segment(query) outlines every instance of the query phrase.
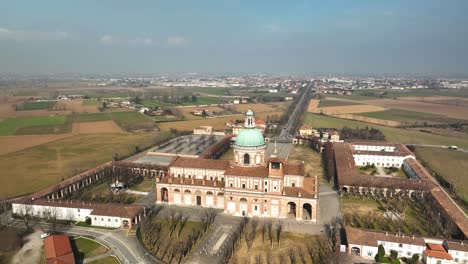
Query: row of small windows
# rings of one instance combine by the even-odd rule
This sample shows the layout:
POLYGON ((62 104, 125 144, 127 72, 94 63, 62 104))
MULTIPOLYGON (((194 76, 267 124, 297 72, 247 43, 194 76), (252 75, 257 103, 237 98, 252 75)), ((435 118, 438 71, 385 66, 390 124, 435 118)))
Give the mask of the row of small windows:
MULTIPOLYGON (((111 222, 111 218, 108 218, 108 222, 111 222)), ((97 221, 97 217, 94 217, 94 220, 97 221)), ((104 218, 101 218, 101 221, 104 221, 104 218)), ((118 222, 118 219, 115 219, 115 222, 118 222)))
MULTIPOLYGON (((186 178, 182 175, 181 177, 181 174, 178 174, 177 177, 180 178, 186 178)), ((212 176, 210 176, 209 180, 213 181, 214 179, 214 177, 212 176)), ((188 175, 188 178, 191 179, 192 177, 192 175, 188 175)), ((221 177, 221 181, 224 181, 224 177, 221 177)))

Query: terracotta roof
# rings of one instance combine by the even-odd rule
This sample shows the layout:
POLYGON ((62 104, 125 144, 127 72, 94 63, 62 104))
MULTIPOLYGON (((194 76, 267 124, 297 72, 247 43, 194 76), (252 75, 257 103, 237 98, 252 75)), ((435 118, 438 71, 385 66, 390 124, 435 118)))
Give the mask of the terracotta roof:
POLYGON ((468 252, 468 244, 466 242, 460 241, 446 241, 447 243, 448 249, 451 250, 461 251, 468 252))
POLYGON ((208 169, 225 170, 229 164, 229 161, 225 160, 213 160, 209 159, 191 158, 176 156, 172 161, 169 166, 170 167, 176 167, 195 168, 208 169))
POLYGON ((453 259, 451 255, 449 253, 445 252, 429 250, 425 250, 424 249, 423 254, 429 257, 435 258, 438 259, 444 259, 451 260, 453 259))
POLYGON ((288 175, 304 175, 304 164, 290 164, 287 163, 283 164, 283 169, 285 174, 288 175))
POLYGON ((65 235, 52 235, 44 239, 44 245, 46 261, 48 263, 55 263, 74 264, 75 262, 73 253, 70 242, 69 237, 65 235))
POLYGON ((298 129, 301 130, 312 130, 313 128, 311 126, 307 125, 303 125, 298 129))
POLYGON ((315 193, 316 188, 315 187, 316 183, 315 178, 308 177, 303 179, 303 187, 284 187, 283 189, 285 196, 298 197, 300 192, 301 196, 301 197, 308 198, 316 198, 316 191, 315 193))
POLYGON ((405 236, 388 233, 355 228, 350 227, 346 227, 346 235, 348 244, 352 244, 373 246, 378 247, 378 241, 387 241, 396 243, 409 244, 421 246, 425 245, 425 240, 421 237, 405 236))
POLYGON ((393 143, 386 142, 382 141, 372 140, 350 140, 349 143, 353 145, 361 145, 378 146, 397 146, 397 144, 393 143))
POLYGON ((131 218, 135 216, 141 212, 145 208, 142 206, 131 205, 109 204, 103 204, 83 202, 79 201, 57 200, 36 199, 27 201, 17 202, 21 204, 44 205, 57 207, 70 208, 88 209, 92 210, 91 215, 95 215, 115 217, 120 217, 131 218))
POLYGON ((262 177, 268 177, 269 173, 269 171, 268 167, 264 166, 248 167, 244 167, 232 165, 230 167, 229 165, 225 172, 225 175, 241 176, 262 177))
POLYGON ((185 185, 198 186, 217 187, 222 188, 226 185, 224 181, 214 180, 192 179, 187 178, 167 177, 163 177, 158 183, 173 184, 185 185))
POLYGON ((442 188, 438 187, 431 189, 430 193, 435 200, 440 204, 441 209, 445 211, 449 215, 451 219, 466 236, 468 236, 468 219, 466 216, 452 201, 441 189, 442 188))

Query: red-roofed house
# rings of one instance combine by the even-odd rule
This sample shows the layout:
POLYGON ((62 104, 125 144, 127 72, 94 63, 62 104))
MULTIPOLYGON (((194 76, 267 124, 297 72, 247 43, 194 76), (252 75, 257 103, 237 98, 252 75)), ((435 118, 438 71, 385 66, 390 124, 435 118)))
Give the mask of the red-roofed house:
POLYGON ((44 239, 44 247, 46 262, 48 264, 75 264, 75 261, 73 251, 71 247, 70 241, 68 236, 64 235, 52 235, 44 239))

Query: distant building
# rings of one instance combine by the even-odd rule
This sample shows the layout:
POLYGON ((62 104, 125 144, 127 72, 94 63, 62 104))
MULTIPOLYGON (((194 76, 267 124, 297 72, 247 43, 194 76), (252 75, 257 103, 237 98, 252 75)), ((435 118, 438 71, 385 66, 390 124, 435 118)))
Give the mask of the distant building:
POLYGON ((373 165, 380 167, 395 167, 400 168, 403 164, 404 160, 409 159, 407 158, 415 159, 415 155, 403 144, 395 144, 377 141, 353 141, 350 145, 352 149, 351 151, 356 165, 360 166, 373 165))
POLYGON ((313 136, 313 132, 314 132, 312 127, 308 125, 302 125, 299 129, 299 135, 302 137, 309 137, 313 136))
POLYGON ((199 127, 194 129, 193 132, 194 135, 210 135, 225 136, 225 132, 218 131, 214 131, 212 126, 201 126, 199 127))

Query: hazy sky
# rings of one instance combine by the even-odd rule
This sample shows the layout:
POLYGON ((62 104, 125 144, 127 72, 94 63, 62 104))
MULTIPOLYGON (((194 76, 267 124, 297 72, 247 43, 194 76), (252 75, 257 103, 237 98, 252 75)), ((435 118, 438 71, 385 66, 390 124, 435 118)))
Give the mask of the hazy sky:
POLYGON ((81 0, 77 1, 56 0, 0 1, 0 73, 60 73, 69 72, 104 73, 121 72, 144 73, 187 72, 279 72, 390 73, 455 74, 468 75, 468 0, 367 0, 320 1, 272 0, 213 0, 116 1, 81 0))

